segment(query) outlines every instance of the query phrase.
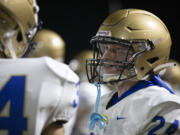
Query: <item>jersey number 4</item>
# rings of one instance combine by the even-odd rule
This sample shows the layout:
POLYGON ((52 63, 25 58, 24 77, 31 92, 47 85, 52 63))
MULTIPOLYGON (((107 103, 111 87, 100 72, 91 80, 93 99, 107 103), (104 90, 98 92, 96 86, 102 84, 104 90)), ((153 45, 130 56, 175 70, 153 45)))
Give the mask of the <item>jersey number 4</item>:
POLYGON ((0 132, 1 130, 6 131, 8 131, 8 135, 22 135, 23 133, 23 131, 27 130, 27 118, 23 116, 24 114, 24 106, 26 81, 26 77, 24 76, 12 76, 9 80, 3 87, 1 85, 0 88, 1 88, 0 91, 0 132), (9 112, 8 116, 1 116, 1 112, 3 111, 5 107, 8 102, 10 102, 9 112))

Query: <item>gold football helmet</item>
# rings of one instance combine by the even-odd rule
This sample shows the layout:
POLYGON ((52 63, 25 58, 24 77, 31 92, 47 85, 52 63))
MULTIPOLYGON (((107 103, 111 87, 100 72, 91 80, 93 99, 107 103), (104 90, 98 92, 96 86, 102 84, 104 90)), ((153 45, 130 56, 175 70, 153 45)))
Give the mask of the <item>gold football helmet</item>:
POLYGON ((63 39, 60 35, 55 32, 51 30, 45 29, 41 29, 43 30, 39 30, 35 36, 33 41, 35 42, 34 49, 30 52, 28 56, 31 57, 37 57, 48 56, 59 61, 63 62, 65 53, 65 43, 63 39))
POLYGON ((37 29, 38 23, 38 17, 37 12, 38 14, 39 9, 37 5, 36 0, 0 0, 0 57, 9 58, 14 58, 23 56, 28 49, 31 40, 35 34, 37 29))
POLYGON ((168 30, 164 23, 156 16, 150 12, 138 9, 124 9, 116 12, 107 17, 100 27, 96 35, 91 39, 90 43, 93 44, 94 51, 94 55, 92 59, 87 60, 87 66, 89 73, 87 73, 90 82, 98 81, 100 83, 116 82, 125 80, 129 79, 140 80, 147 79, 148 74, 152 73, 154 69, 159 69, 155 71, 158 73, 163 67, 162 64, 165 64, 168 60, 170 52, 171 42, 171 38, 168 30), (105 60, 103 57, 106 50, 106 45, 117 46, 115 47, 122 46, 127 48, 127 52, 123 61, 113 60, 115 61, 109 60, 105 60), (121 69, 118 74, 112 74, 108 75, 103 72, 103 68, 109 68, 114 66, 117 69, 121 69), (132 57, 128 59, 129 55, 129 52, 133 53, 132 57), (162 66, 160 69, 159 66, 162 66), (110 77, 110 79, 106 78, 110 77))
POLYGON ((180 66, 179 62, 178 62, 174 60, 170 60, 170 62, 172 62, 176 63, 176 66, 173 66, 166 68, 165 72, 161 77, 162 79, 168 82, 172 85, 180 85, 180 66))

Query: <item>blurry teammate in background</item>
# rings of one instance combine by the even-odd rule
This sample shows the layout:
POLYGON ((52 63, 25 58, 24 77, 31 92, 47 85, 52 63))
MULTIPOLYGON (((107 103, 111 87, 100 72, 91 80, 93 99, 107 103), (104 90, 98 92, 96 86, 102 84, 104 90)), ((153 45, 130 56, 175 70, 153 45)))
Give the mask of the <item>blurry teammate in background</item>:
POLYGON ((35 45, 34 44, 34 49, 30 52, 28 56, 31 57, 39 57, 48 56, 60 62, 64 62, 65 52, 65 42, 61 36, 55 32, 51 30, 47 29, 42 29, 40 30, 39 30, 33 40, 35 45))
MULTIPOLYGON (((87 78, 86 71, 86 60, 87 58, 91 58, 93 55, 93 51, 89 50, 84 50, 80 52, 75 57, 75 58, 70 61, 70 68, 78 74, 80 78, 81 83, 80 84, 79 92, 80 102, 78 110, 76 122, 74 126, 74 131, 73 129, 72 135, 88 135, 89 133, 89 121, 90 115, 93 111, 94 113, 94 107, 96 99, 97 93, 96 87, 92 84, 89 83, 87 78)), ((102 95, 109 92, 109 89, 105 86, 103 84, 101 89, 102 95)))
POLYGON ((38 28, 38 7, 35 0, 8 0, 10 1, 0 0, 0 71, 0 135, 58 135, 63 135, 64 131, 62 125, 68 121, 74 114, 77 109, 78 99, 77 92, 79 79, 75 73, 66 65, 58 62, 48 57, 36 58, 20 58, 26 56, 31 49, 33 44, 32 40, 38 28))
POLYGON ((174 60, 169 60, 172 62, 176 63, 176 66, 173 66, 166 68, 166 70, 164 74, 162 74, 161 78, 165 81, 169 83, 174 91, 176 95, 180 96, 180 66, 179 62, 178 62, 174 60))
MULTIPOLYGON (((28 56, 31 57, 41 57, 46 56, 50 57, 59 62, 64 62, 65 52, 65 42, 61 36, 55 32, 51 30, 47 29, 42 29, 38 31, 34 38, 34 44, 35 44, 33 49, 29 54, 28 56)), ((72 127, 73 128, 76 116, 77 115, 73 115, 73 117, 65 124, 64 125, 64 134, 66 135, 70 135, 72 131, 72 127)))
POLYGON ((173 66, 173 63, 168 63, 171 45, 171 38, 168 30, 164 23, 156 16, 148 11, 137 9, 124 9, 113 13, 106 18, 100 26, 96 35, 91 40, 94 50, 93 58, 87 60, 87 74, 90 83, 96 83, 99 88, 99 84, 105 84, 109 83, 114 86, 114 91, 102 97, 99 104, 99 108, 97 106, 97 111, 91 115, 91 124, 90 122, 91 135, 97 134, 98 135, 163 135, 167 134, 180 135, 180 129, 179 123, 180 117, 180 98, 174 94, 174 93, 161 79, 158 74, 160 71, 169 66, 173 66))

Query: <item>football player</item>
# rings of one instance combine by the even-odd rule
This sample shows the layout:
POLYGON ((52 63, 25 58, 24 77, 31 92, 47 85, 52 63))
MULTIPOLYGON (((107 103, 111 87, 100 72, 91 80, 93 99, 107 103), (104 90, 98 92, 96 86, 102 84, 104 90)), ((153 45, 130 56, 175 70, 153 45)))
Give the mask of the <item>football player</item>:
POLYGON ((35 45, 34 45, 32 50, 28 55, 28 57, 40 57, 47 56, 52 58, 60 62, 64 62, 65 52, 65 42, 61 36, 57 33, 51 30, 47 29, 40 29, 36 34, 33 40, 35 45))
MULTIPOLYGON (((76 121, 72 135, 88 135, 89 133, 89 123, 90 123, 89 119, 89 115, 93 112, 94 112, 94 107, 96 99, 97 93, 96 87, 92 84, 89 83, 87 78, 86 71, 86 60, 87 58, 91 58, 93 55, 93 51, 91 50, 84 50, 80 52, 70 61, 70 67, 77 73, 80 78, 81 82, 79 89, 80 104, 79 105, 76 121)), ((102 95, 109 92, 109 90, 105 85, 101 86, 101 91, 102 95)))
POLYGON ((77 92, 77 88, 79 84, 79 78, 67 65, 60 63, 48 57, 34 58, 23 58, 32 47, 33 43, 32 40, 38 28, 38 19, 37 14, 39 9, 35 0, 0 0, 0 71, 0 135, 53 135, 63 135, 64 130, 62 125, 68 121, 74 114, 77 109, 78 99, 77 92))
MULTIPOLYGON (((61 36, 59 34, 52 30, 46 29, 40 29, 36 34, 33 40, 35 45, 34 44, 33 50, 27 55, 30 57, 41 57, 46 56, 50 57, 55 60, 59 62, 64 62, 65 52, 65 42, 61 36)), ((71 135, 72 130, 75 122, 76 114, 75 114, 67 123, 63 125, 64 127, 64 134, 67 135, 71 135)))
POLYGON ((163 135, 167 134, 180 135, 180 129, 179 123, 180 117, 180 98, 174 94, 174 93, 161 79, 158 74, 160 71, 169 66, 173 66, 173 63, 167 63, 169 56, 171 44, 171 38, 168 30, 164 23, 156 16, 148 11, 137 9, 124 9, 113 13, 107 17, 101 25, 96 35, 91 40, 91 44, 93 44, 94 52, 93 59, 89 59, 87 63, 88 73, 87 73, 90 83, 95 83, 98 89, 100 89, 100 84, 105 84, 109 83, 114 86, 114 91, 103 96, 100 101, 98 99, 96 105, 97 109, 91 116, 91 124, 90 122, 91 135, 97 134, 100 135, 118 135, 116 134, 125 135, 163 135))

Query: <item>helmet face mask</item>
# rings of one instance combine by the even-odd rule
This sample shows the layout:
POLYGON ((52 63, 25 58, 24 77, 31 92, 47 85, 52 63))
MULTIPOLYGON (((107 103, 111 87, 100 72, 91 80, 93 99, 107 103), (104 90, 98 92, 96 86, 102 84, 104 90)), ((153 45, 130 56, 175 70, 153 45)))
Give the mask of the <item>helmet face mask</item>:
POLYGON ((134 63, 137 57, 142 54, 153 48, 153 44, 148 44, 151 42, 148 40, 131 40, 131 41, 115 39, 116 38, 104 37, 100 36, 96 36, 92 38, 91 43, 93 44, 94 48, 94 57, 93 59, 89 59, 87 60, 87 64, 88 72, 92 72, 87 74, 89 79, 89 80, 93 82, 98 80, 102 83, 109 83, 121 81, 130 79, 135 77, 137 74, 134 63))

